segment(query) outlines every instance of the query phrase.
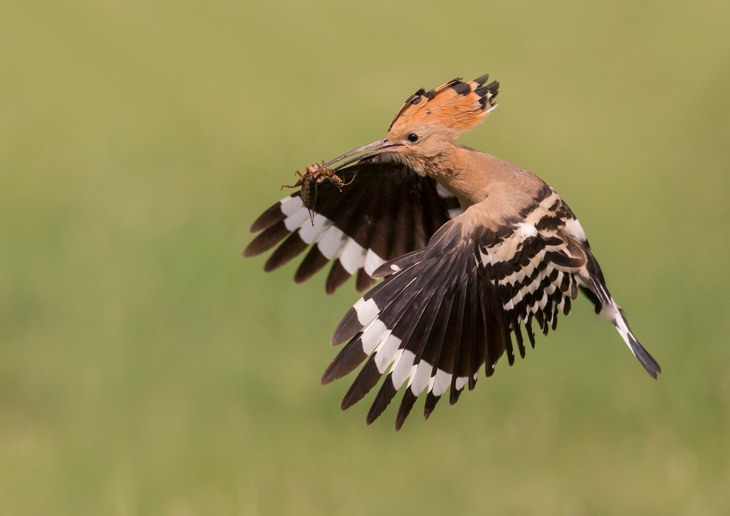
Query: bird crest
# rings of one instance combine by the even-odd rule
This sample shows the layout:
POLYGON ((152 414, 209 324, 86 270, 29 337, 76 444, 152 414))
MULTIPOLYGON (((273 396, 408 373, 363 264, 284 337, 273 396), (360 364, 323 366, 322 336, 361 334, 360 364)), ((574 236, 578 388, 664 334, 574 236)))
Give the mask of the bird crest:
POLYGON ((493 100, 498 94, 499 83, 495 81, 485 85, 490 75, 484 75, 466 83, 459 78, 454 79, 439 87, 428 91, 422 88, 408 98, 389 127, 389 131, 413 124, 437 124, 457 134, 468 131, 483 121, 487 115, 496 105, 493 100))

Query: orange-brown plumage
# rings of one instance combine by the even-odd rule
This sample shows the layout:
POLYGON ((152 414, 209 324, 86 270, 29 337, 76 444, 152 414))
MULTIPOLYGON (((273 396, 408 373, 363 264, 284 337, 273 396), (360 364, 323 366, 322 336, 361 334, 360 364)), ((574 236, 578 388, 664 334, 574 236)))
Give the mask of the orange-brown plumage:
POLYGON ((457 78, 433 90, 427 92, 422 89, 407 99, 390 125, 389 134, 399 134, 405 131, 410 127, 424 124, 438 126, 439 130, 450 134, 454 139, 460 134, 473 128, 484 120, 489 112, 497 105, 493 103, 493 98, 497 95, 499 83, 495 81, 486 86, 484 85, 488 79, 488 74, 466 83, 457 78))

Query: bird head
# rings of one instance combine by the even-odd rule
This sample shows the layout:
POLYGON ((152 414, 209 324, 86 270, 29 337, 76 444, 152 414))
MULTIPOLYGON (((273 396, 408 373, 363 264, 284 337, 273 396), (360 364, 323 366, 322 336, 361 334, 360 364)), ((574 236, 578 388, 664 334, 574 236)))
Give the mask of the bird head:
POLYGON ((400 160, 422 175, 428 163, 442 154, 448 145, 452 145, 457 137, 482 122, 496 105, 492 100, 497 96, 499 84, 496 80, 486 85, 489 75, 484 75, 465 84, 459 77, 433 90, 420 89, 406 100, 388 129, 387 137, 344 154, 327 164, 327 166, 354 155, 358 156, 340 165, 339 168, 356 161, 370 160, 375 158, 400 160))

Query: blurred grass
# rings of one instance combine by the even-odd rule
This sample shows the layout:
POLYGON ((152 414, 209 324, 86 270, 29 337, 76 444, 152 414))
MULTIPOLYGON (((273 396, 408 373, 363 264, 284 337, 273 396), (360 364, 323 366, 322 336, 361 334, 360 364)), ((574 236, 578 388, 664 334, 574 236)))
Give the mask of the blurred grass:
POLYGON ((728 251, 730 37, 725 32, 730 8, 725 2, 501 3, 342 4, 333 2, 71 2, 10 2, 0 18, 0 171, 0 514, 391 514, 492 512, 510 514, 723 514, 730 511, 730 423, 728 251), (426 424, 415 413, 402 432, 392 432, 393 412, 365 428, 366 402, 343 414, 337 408, 348 381, 321 388, 318 377, 335 353, 327 344, 331 330, 356 296, 350 286, 332 297, 323 296, 322 277, 300 286, 291 283, 292 267, 265 276, 259 260, 240 260, 251 220, 281 195, 277 187, 303 165, 380 138, 402 100, 419 86, 434 87, 458 74, 470 78, 488 71, 502 82, 501 108, 464 142, 532 168, 560 191, 583 220, 616 297, 627 310, 634 328, 666 370, 658 382, 649 381, 610 328, 584 305, 513 369, 506 366, 453 407, 441 406, 426 424))

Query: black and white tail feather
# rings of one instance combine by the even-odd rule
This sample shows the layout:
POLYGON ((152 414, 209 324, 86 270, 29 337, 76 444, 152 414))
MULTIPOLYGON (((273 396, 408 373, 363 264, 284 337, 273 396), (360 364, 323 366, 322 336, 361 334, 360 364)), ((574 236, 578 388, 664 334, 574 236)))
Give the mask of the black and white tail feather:
POLYGON ((593 256, 580 224, 556 193, 547 186, 519 218, 494 229, 469 225, 470 210, 448 222, 434 234, 426 248, 414 251, 384 264, 374 271, 373 278, 385 277, 384 281, 365 294, 347 313, 335 331, 332 340, 334 345, 348 341, 321 378, 324 384, 343 377, 366 361, 341 403, 343 410, 360 400, 386 375, 367 416, 367 423, 374 422, 404 385, 405 389, 396 419, 396 428, 400 429, 419 395, 426 391, 424 414, 427 418, 448 389, 451 404, 456 402, 464 388, 474 389, 480 368, 484 366, 486 376, 492 375, 498 359, 506 352, 510 366, 515 361, 515 344, 521 357, 525 356, 524 328, 531 346, 535 345, 534 323, 545 334, 556 328, 559 311, 567 316, 580 288, 595 303, 596 310, 612 322, 629 348, 652 377, 657 378, 660 367, 633 335, 623 314, 608 292, 599 265, 593 256))

